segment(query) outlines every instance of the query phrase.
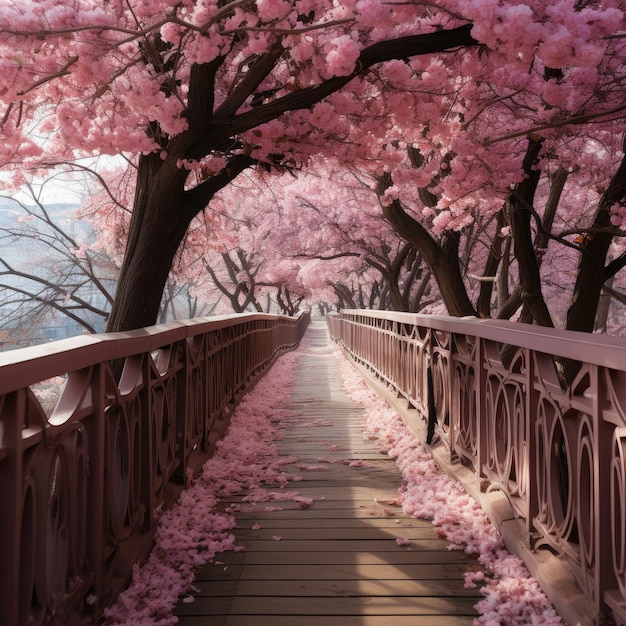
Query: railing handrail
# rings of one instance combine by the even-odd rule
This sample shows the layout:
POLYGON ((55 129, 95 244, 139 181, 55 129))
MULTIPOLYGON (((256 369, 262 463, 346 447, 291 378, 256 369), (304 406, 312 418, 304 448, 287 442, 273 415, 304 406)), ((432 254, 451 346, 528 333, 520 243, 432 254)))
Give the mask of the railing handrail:
POLYGON ((457 317, 356 309, 345 309, 340 313, 348 315, 357 315, 366 318, 383 319, 404 324, 417 325, 432 329, 475 336, 479 338, 530 349, 539 352, 569 359, 581 360, 594 365, 622 369, 626 361, 626 337, 575 331, 534 325, 506 320, 487 319, 471 317, 457 317), (598 346, 603 350, 597 351, 598 346))
MULTIPOLYGON (((193 318, 188 320, 172 321, 132 330, 119 332, 80 335, 26 347, 0 352, 0 395, 16 389, 14 380, 29 385, 67 373, 69 357, 73 369, 80 369, 94 365, 103 361, 112 361, 133 354, 155 350, 164 345, 203 333, 230 327, 249 321, 293 319, 282 315, 251 313, 242 313, 222 316, 193 318)), ((299 319, 307 314, 303 313, 294 319, 299 319)))

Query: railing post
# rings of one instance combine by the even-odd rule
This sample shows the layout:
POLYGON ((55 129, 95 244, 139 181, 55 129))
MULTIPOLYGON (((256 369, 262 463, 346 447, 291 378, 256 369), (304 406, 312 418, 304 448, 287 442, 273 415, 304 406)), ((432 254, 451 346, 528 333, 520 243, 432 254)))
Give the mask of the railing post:
POLYGON ((105 504, 105 423, 107 376, 111 376, 106 364, 100 364, 94 368, 93 377, 93 413, 86 423, 89 451, 88 481, 87 500, 86 556, 88 567, 94 574, 93 585, 87 597, 86 604, 91 610, 97 610, 109 599, 105 579, 105 547, 107 522, 104 518, 105 504))
POLYGON ((23 535, 30 533, 34 535, 34 530, 31 525, 26 526, 22 524, 23 510, 31 505, 23 491, 24 479, 22 468, 22 453, 21 436, 23 423, 22 417, 25 413, 24 390, 18 390, 4 397, 0 405, 0 470, 0 491, 2 495, 4 514, 0 516, 0 594, 0 610, 8 625, 18 624, 19 609, 22 602, 20 586, 25 583, 31 591, 34 583, 35 554, 31 554, 28 560, 22 559, 21 548, 25 539, 23 535))
POLYGON ((426 363, 426 387, 428 402, 427 422, 428 444, 432 443, 436 431, 438 420, 438 405, 436 392, 435 365, 435 360, 433 347, 434 341, 434 330, 428 329, 428 338, 424 355, 426 363))
POLYGON ((488 418, 485 397, 486 373, 484 347, 484 340, 477 338, 474 366, 475 370, 474 385, 476 415, 475 415, 477 431, 476 434, 476 450, 475 473, 478 478, 484 477, 483 468, 487 462, 488 448, 487 438, 488 436, 488 418))
MULTIPOLYGON (((603 375, 609 375, 595 365, 592 370, 594 433, 593 449, 589 452, 593 454, 594 472, 594 491, 595 495, 590 529, 595 555, 597 555, 596 574, 596 593, 598 609, 603 612, 606 605, 605 591, 611 590, 617 587, 617 580, 614 568, 614 550, 612 526, 616 517, 615 506, 619 506, 618 502, 613 502, 611 484, 615 451, 614 446, 615 425, 604 419, 604 410, 609 393, 603 375)), ((615 616, 626 622, 626 603, 623 597, 620 608, 616 607, 615 616)), ((626 498, 626 493, 622 493, 622 498, 626 498)), ((587 513, 583 509, 581 517, 587 513)))
POLYGON ((526 484, 526 510, 525 529, 527 538, 531 544, 535 532, 534 521, 539 512, 541 494, 537 480, 539 473, 538 469, 543 460, 539 458, 540 450, 538 443, 538 436, 536 423, 537 419, 537 409, 539 401, 539 394, 536 383, 537 370, 534 355, 527 350, 526 361, 525 394, 525 403, 524 410, 526 418, 525 439, 525 469, 527 473, 526 484))

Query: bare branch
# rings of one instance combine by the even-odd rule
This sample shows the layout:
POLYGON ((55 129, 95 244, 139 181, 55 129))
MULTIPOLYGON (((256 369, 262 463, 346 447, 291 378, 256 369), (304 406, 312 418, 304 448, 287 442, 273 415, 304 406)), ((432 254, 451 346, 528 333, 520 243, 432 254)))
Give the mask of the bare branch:
POLYGON ((494 138, 485 140, 481 143, 486 146, 506 140, 533 134, 547 129, 558 128, 569 125, 583 124, 589 121, 609 116, 626 110, 626 105, 621 105, 612 109, 602 112, 574 116, 552 123, 529 128, 504 135, 494 138))

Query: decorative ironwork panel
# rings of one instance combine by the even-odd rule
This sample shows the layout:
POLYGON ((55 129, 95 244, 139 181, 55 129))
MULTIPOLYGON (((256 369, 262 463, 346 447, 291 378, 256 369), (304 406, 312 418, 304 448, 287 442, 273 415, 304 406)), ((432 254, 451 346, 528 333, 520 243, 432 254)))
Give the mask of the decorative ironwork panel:
POLYGON ((479 363, 479 350, 480 342, 471 336, 454 334, 452 338, 453 378, 451 382, 451 406, 449 446, 453 455, 459 457, 476 470, 475 462, 479 457, 479 426, 477 406, 478 402, 477 383, 477 367, 479 363))
POLYGON ((491 482, 491 489, 499 489, 506 495, 512 505, 517 516, 521 518, 526 518, 529 506, 528 499, 528 446, 530 434, 526 405, 527 391, 526 363, 527 353, 523 350, 515 351, 507 368, 501 359, 502 347, 492 342, 485 342, 484 374, 485 449, 482 472, 491 482))

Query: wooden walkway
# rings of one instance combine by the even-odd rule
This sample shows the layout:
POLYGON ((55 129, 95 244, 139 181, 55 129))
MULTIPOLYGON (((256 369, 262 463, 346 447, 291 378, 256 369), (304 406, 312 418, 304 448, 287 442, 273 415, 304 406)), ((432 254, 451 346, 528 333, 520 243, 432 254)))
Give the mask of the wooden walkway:
POLYGON ((468 626, 477 614, 473 607, 482 597, 477 589, 464 589, 463 572, 479 568, 476 562, 462 552, 448 550, 447 543, 438 538, 430 522, 408 517, 393 503, 402 478, 394 462, 365 440, 360 429, 360 408, 344 396, 324 321, 314 319, 305 336, 306 352, 300 360, 296 386, 288 409, 293 412, 280 453, 299 457, 298 464, 325 466, 326 471, 292 469, 304 478, 287 488, 316 501, 310 509, 300 509, 292 502, 279 503, 284 509, 270 512, 238 513, 234 534, 247 551, 223 554, 197 575, 195 601, 176 607, 181 626, 308 626, 324 624, 343 626, 468 626), (409 545, 397 545, 396 538, 410 539, 409 545), (364 466, 349 466, 346 461, 364 461, 364 466))

